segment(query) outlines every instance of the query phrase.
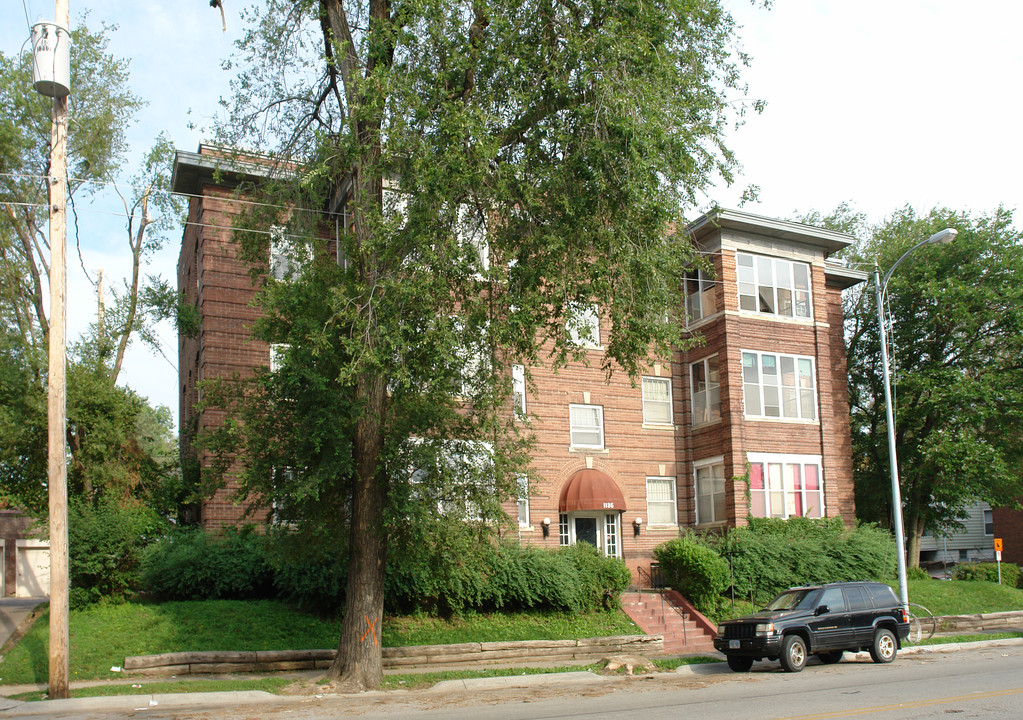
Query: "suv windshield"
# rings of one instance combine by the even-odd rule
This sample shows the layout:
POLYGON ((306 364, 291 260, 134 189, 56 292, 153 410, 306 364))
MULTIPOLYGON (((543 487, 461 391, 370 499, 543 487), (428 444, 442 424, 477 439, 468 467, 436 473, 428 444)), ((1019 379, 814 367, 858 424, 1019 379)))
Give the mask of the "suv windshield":
POLYGON ((808 608, 812 606, 812 602, 818 591, 807 589, 800 589, 786 591, 778 595, 764 610, 785 611, 808 608))

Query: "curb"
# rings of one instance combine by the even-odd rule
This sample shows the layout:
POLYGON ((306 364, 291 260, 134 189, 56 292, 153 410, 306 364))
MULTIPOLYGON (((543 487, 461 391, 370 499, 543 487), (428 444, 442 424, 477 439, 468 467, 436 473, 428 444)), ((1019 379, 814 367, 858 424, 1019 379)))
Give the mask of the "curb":
MULTIPOLYGON (((111 711, 138 711, 159 708, 163 710, 194 709, 233 705, 283 704, 308 701, 310 696, 282 696, 260 691, 154 694, 147 699, 144 695, 116 696, 23 702, 0 697, 0 717, 19 717, 44 716, 56 713, 77 713, 111 711)), ((608 677, 585 671, 539 674, 442 681, 422 691, 428 694, 464 691, 477 691, 537 687, 548 685, 594 684, 607 681, 608 677)), ((1023 638, 906 647, 899 651, 899 655, 910 655, 956 651, 981 647, 1023 646, 1023 638)), ((724 662, 680 666, 673 672, 677 674, 702 675, 733 673, 724 662)), ((856 660, 869 659, 869 653, 854 653, 856 660)), ((345 697, 342 693, 316 697, 345 697)), ((369 693, 360 693, 361 698, 369 693)))

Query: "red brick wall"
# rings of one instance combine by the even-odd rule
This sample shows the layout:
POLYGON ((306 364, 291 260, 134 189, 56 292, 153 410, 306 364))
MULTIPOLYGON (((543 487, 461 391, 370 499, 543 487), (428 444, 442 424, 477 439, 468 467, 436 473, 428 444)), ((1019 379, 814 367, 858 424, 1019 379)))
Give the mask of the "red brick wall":
POLYGON ((1003 539, 1003 546, 1002 561, 1006 562, 1023 565, 1023 512, 1001 508, 997 508, 992 510, 992 517, 994 529, 994 537, 1003 539))

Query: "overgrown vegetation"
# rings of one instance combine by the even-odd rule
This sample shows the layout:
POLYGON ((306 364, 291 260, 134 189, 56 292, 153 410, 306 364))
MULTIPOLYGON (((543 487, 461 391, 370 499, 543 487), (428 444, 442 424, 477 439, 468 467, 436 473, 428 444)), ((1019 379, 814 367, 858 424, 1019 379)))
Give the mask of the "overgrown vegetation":
POLYGON ((998 583, 1001 578, 1001 584, 1013 588, 1020 588, 1023 578, 1019 567, 1010 563, 1000 563, 1000 569, 998 563, 964 563, 956 566, 952 573, 952 577, 959 580, 978 581, 984 581, 998 583))
POLYGON ((748 526, 729 529, 724 535, 691 533, 663 544, 654 550, 670 584, 691 600, 704 614, 715 615, 725 596, 744 600, 753 605, 763 604, 778 592, 788 587, 818 583, 868 579, 886 581, 893 576, 895 565, 894 544, 888 532, 873 525, 860 525, 847 529, 840 518, 817 519, 795 518, 787 520, 750 518, 748 526))
MULTIPOLYGON (((463 534, 459 543, 452 535, 449 542, 426 542, 413 552, 393 553, 386 573, 388 611, 399 613, 419 612, 449 616, 474 611, 503 610, 552 610, 585 611, 615 608, 631 577, 623 561, 605 557, 585 542, 555 551, 506 543, 495 543, 463 534)), ((302 557, 290 551, 289 543, 251 532, 233 531, 211 536, 197 529, 173 533, 148 549, 142 585, 149 591, 164 600, 236 599, 280 598, 322 614, 335 614, 344 603, 345 560, 329 554, 302 557)))

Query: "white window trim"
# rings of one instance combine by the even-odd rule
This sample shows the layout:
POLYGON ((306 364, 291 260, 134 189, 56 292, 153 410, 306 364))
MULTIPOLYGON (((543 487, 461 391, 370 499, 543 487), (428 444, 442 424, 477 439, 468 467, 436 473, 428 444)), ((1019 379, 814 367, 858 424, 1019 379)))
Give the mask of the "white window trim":
MULTIPOLYGON (((781 517, 787 519, 791 517, 788 512, 788 496, 792 491, 789 487, 787 474, 783 469, 782 476, 783 483, 782 491, 785 498, 784 513, 780 516, 773 515, 771 511, 769 480, 766 467, 771 463, 780 464, 787 466, 797 464, 804 466, 815 464, 817 471, 819 490, 813 492, 819 494, 820 502, 820 518, 826 517, 827 503, 824 474, 821 455, 807 455, 760 453, 749 452, 747 456, 747 462, 751 464, 758 463, 764 465, 764 488, 766 517, 781 517)), ((805 479, 804 480, 801 498, 803 513, 802 517, 806 517, 807 510, 805 479)), ((752 515, 752 499, 749 513, 752 515)))
POLYGON ((289 246, 284 226, 272 225, 269 232, 270 239, 269 248, 268 274, 273 278, 284 283, 294 279, 300 275, 304 264, 312 259, 312 250, 307 246, 301 249, 289 246))
POLYGON ((815 424, 819 423, 820 417, 819 399, 818 390, 819 386, 816 359, 812 356, 796 355, 785 353, 778 353, 748 349, 741 349, 740 354, 740 368, 743 391, 744 417, 748 419, 778 422, 810 423, 815 424), (779 384, 772 387, 777 387, 779 392, 779 416, 769 416, 764 413, 765 404, 764 399, 764 384, 761 358, 766 355, 770 355, 776 357, 778 372, 779 384), (780 385, 781 377, 781 358, 792 358, 796 364, 796 407, 800 414, 799 418, 784 416, 784 399, 782 391, 784 386, 780 385), (800 388, 798 384, 798 360, 809 360, 811 367, 814 418, 801 418, 802 406, 799 395, 800 388), (759 394, 760 414, 750 414, 746 397, 745 367, 742 363, 742 357, 746 354, 752 354, 756 356, 756 363, 758 379, 757 386, 759 394))
POLYGON ((713 296, 715 281, 707 277, 706 273, 700 268, 685 274, 684 281, 685 309, 687 325, 692 326, 716 314, 716 309, 713 296), (690 294, 689 289, 690 283, 694 283, 698 289, 696 294, 690 294), (690 309, 695 309, 697 313, 691 313, 690 309))
MULTIPOLYGON (((570 448, 603 449, 606 447, 605 443, 603 405, 583 404, 579 404, 569 404, 569 411, 570 443, 570 448), (576 407, 596 409, 598 414, 598 428, 600 436, 600 440, 599 444, 582 444, 576 443, 574 438, 576 425, 575 427, 572 421, 572 409, 576 407)), ((592 428, 580 428, 589 432, 592 428)))
POLYGON ((672 527, 678 525, 678 506, 677 479, 672 476, 646 476, 646 485, 647 519, 649 527, 672 527), (671 487, 671 501, 660 500, 650 501, 650 480, 659 481, 665 481, 671 487), (652 515, 650 509, 652 502, 657 505, 666 505, 670 502, 673 520, 666 523, 659 523, 652 520, 652 515))
POLYGON ((526 383, 525 378, 525 369, 523 365, 515 363, 512 367, 512 391, 513 409, 516 419, 524 419, 527 414, 526 383))
MULTIPOLYGON (((672 386, 670 378, 666 378, 651 376, 643 376, 641 380, 641 388, 643 407, 643 424, 646 425, 669 427, 673 426, 673 418, 674 416, 672 386), (667 399, 668 421, 663 421, 649 419, 647 415, 647 407, 648 401, 645 390, 647 381, 659 383, 666 383, 668 388, 667 399)), ((656 401, 650 401, 659 404, 663 401, 658 400, 656 401)))
POLYGON ((812 263, 748 252, 736 251, 736 296, 740 313, 755 316, 777 318, 802 322, 813 322, 814 318, 813 274, 812 263), (739 256, 748 256, 753 258, 753 269, 754 301, 758 306, 756 310, 743 309, 741 305, 741 296, 738 279, 739 273, 739 256), (766 258, 772 262, 772 281, 770 286, 774 289, 775 312, 768 312, 759 310, 759 287, 761 286, 757 258, 766 258), (793 315, 788 315, 777 313, 777 295, 778 285, 776 281, 778 263, 788 263, 792 285, 786 289, 792 292, 793 315), (808 296, 808 316, 796 315, 795 276, 791 266, 798 265, 807 267, 808 287, 806 291, 808 296))
POLYGON ((707 426, 721 422, 720 381, 721 365, 719 356, 715 353, 689 364, 689 374, 691 409, 694 427, 707 426), (712 392, 716 389, 718 394, 718 417, 707 420, 697 420, 696 399, 698 394, 705 395, 705 405, 708 416, 710 412, 712 392), (694 365, 703 365, 705 377, 707 377, 707 389, 698 393, 693 371, 694 365), (710 376, 708 361, 712 358, 717 359, 719 380, 715 387, 711 387, 709 380, 710 376))
POLYGON ((516 500, 518 519, 518 527, 524 529, 531 527, 530 506, 529 502, 530 488, 528 476, 522 475, 517 477, 517 502, 516 500))
POLYGON ((566 322, 566 329, 572 344, 578 346, 591 349, 601 349, 600 320, 600 309, 598 303, 571 305, 566 308, 568 315, 566 322), (588 338, 581 337, 581 332, 588 329, 588 338))
MULTIPOLYGON (((704 468, 711 467, 718 465, 724 466, 724 455, 717 456, 693 462, 694 511, 696 519, 696 525, 706 525, 719 524, 727 521, 727 508, 725 512, 726 517, 719 518, 715 517, 709 520, 705 520, 700 517, 699 506, 699 487, 697 479, 698 471, 704 468)), ((727 485, 723 491, 727 501, 727 485)), ((727 478, 723 479, 727 483, 727 478)))

